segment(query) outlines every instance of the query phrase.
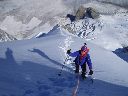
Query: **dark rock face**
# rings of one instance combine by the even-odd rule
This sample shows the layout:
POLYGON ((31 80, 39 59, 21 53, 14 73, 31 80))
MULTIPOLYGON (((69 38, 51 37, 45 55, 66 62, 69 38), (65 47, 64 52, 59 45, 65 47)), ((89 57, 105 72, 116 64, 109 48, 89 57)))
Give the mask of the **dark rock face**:
POLYGON ((75 20, 84 19, 86 15, 86 7, 85 9, 82 5, 81 7, 79 7, 77 11, 75 20))
POLYGON ((84 19, 86 17, 93 18, 94 19, 99 18, 99 14, 100 16, 99 12, 98 12, 94 9, 90 7, 89 8, 85 8, 82 6, 78 8, 76 15, 75 20, 84 19))
POLYGON ((100 13, 94 9, 90 7, 88 9, 87 7, 86 14, 87 17, 87 13, 89 17, 94 19, 99 18, 100 13))

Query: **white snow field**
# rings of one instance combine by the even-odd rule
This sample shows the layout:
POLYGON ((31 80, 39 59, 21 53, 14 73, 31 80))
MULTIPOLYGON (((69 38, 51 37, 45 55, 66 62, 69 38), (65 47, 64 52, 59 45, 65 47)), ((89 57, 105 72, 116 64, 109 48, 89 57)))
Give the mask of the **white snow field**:
POLYGON ((127 77, 128 72, 127 67, 128 69, 128 63, 123 60, 116 55, 112 52, 99 46, 89 42, 76 36, 71 34, 67 31, 61 28, 56 26, 55 28, 46 35, 44 37, 26 40, 13 41, 7 42, 1 42, 0 45, 0 96, 71 96, 75 89, 77 84, 78 79, 79 76, 79 84, 77 91, 75 96, 128 96, 128 75, 127 77), (88 78, 87 78, 83 80, 81 76, 80 75, 80 78, 78 73, 74 73, 75 65, 72 61, 74 60, 74 58, 68 57, 68 59, 65 64, 63 70, 61 71, 62 67, 67 56, 66 55, 66 51, 71 48, 71 52, 73 52, 78 50, 85 44, 83 43, 87 43, 87 47, 88 47, 90 51, 89 53, 92 61, 94 74, 92 75, 94 80, 92 84, 90 75, 88 78), (61 76, 57 75, 61 72, 61 76))

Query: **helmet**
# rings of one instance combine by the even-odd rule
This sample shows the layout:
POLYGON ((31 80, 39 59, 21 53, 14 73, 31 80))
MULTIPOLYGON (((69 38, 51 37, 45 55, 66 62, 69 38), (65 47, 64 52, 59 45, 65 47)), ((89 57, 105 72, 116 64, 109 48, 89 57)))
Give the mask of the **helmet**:
POLYGON ((86 46, 82 46, 81 49, 81 51, 88 51, 87 47, 86 46))

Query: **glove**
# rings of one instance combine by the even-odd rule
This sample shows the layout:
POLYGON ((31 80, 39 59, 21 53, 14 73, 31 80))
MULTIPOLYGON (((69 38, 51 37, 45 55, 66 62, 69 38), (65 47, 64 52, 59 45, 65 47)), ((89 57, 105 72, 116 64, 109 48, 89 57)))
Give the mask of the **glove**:
POLYGON ((89 73, 91 76, 93 73, 93 71, 91 69, 89 73))
POLYGON ((71 52, 71 49, 67 51, 67 54, 70 55, 71 54, 70 50, 71 52))

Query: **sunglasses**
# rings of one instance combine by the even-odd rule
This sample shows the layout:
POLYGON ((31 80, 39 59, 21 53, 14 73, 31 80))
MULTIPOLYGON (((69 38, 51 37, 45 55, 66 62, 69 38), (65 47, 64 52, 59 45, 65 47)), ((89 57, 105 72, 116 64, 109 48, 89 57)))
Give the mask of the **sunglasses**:
POLYGON ((81 51, 86 52, 86 51, 81 50, 81 51))

